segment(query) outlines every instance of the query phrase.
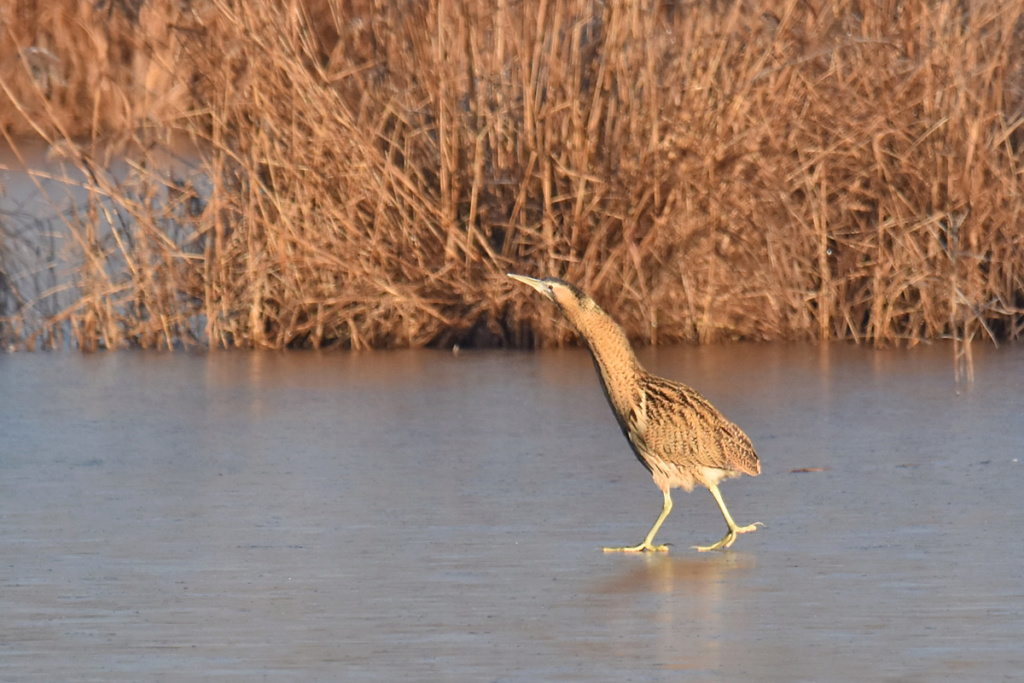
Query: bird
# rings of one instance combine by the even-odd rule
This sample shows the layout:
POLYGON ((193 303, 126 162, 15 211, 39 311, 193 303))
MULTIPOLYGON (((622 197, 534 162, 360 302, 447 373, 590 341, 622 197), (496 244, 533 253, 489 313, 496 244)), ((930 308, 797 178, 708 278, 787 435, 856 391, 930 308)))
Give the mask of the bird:
POLYGON ((602 548, 606 552, 665 552, 669 546, 653 544, 655 536, 672 509, 671 488, 681 488, 688 492, 698 484, 707 488, 715 499, 728 526, 727 534, 718 542, 708 546, 692 546, 702 552, 730 548, 738 535, 755 531, 762 523, 740 526, 731 517, 718 486, 724 480, 744 475, 757 476, 761 471, 760 461, 747 435, 694 389, 682 383, 653 375, 642 367, 624 331, 593 299, 573 284, 552 276, 541 279, 508 272, 510 278, 527 285, 551 300, 584 340, 590 352, 606 398, 622 431, 639 461, 647 468, 663 495, 663 508, 643 541, 635 546, 602 548))

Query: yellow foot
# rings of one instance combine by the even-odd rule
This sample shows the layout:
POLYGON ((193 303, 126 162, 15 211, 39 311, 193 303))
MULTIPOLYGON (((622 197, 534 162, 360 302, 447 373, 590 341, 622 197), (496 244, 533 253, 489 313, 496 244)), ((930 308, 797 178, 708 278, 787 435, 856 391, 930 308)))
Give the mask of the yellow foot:
POLYGON ((720 549, 729 548, 735 542, 737 535, 755 531, 758 526, 765 526, 761 523, 757 522, 748 526, 731 528, 724 538, 717 543, 710 546, 694 546, 692 547, 700 552, 706 552, 720 549))
POLYGON ((643 543, 636 546, 628 547, 606 547, 602 549, 606 553, 614 552, 635 553, 646 551, 655 552, 668 552, 668 545, 659 545, 655 546, 648 543, 643 543))

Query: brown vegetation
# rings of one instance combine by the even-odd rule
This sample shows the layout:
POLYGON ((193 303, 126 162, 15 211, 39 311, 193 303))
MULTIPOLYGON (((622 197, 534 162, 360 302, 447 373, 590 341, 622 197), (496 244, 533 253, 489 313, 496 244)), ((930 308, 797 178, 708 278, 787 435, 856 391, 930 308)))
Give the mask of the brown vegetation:
POLYGON ((622 0, 436 0, 432 2, 213 0, 90 3, 67 0, 36 4, 0 1, 0 123, 9 142, 26 133, 42 136, 89 176, 90 202, 67 223, 74 249, 73 300, 50 315, 32 318, 42 299, 15 292, 2 331, 26 347, 59 343, 66 329, 80 348, 143 346, 360 347, 564 343, 572 333, 503 276, 506 271, 559 275, 590 291, 637 339, 652 343, 733 339, 840 339, 885 343, 946 337, 1016 339, 1024 334, 1024 194, 1020 175, 1024 89, 1024 0, 985 2, 626 2, 622 0), (192 178, 172 180, 152 155, 183 137, 197 148, 200 165, 192 178), (135 171, 116 182, 105 170, 112 139, 135 171))

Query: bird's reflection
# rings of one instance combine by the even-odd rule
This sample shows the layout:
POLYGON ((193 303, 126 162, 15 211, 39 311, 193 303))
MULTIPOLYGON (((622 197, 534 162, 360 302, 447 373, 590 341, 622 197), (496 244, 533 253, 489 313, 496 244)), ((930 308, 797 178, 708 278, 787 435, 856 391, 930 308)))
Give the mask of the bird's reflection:
POLYGON ((730 598, 743 583, 743 577, 756 567, 756 556, 735 552, 725 552, 712 555, 691 556, 650 553, 622 563, 619 569, 592 585, 592 617, 618 633, 619 638, 613 648, 604 643, 601 649, 603 655, 617 657, 634 656, 641 650, 645 658, 663 668, 693 672, 718 670, 728 653, 728 625, 732 617, 726 616, 731 610, 730 598))
POLYGON ((724 587, 726 576, 735 573, 743 573, 756 567, 756 557, 745 553, 725 552, 712 555, 688 556, 674 556, 664 553, 646 553, 634 562, 624 562, 619 573, 604 580, 595 587, 594 593, 605 594, 668 593, 676 594, 694 592, 706 598, 712 597, 724 587))

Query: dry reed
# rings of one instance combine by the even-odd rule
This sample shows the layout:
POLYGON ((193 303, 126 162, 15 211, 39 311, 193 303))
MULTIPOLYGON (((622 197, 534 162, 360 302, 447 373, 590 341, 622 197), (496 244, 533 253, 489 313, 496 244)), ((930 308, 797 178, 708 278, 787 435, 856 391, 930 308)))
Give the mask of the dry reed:
POLYGON ((1024 86, 1024 0, 919 3, 641 2, 582 0, 434 0, 430 3, 206 0, 103 5, 63 0, 47 11, 0 5, 1 125, 10 143, 26 132, 43 137, 87 176, 90 201, 69 223, 74 297, 56 313, 39 316, 45 297, 9 293, 4 331, 10 344, 57 345, 67 329, 80 349, 143 346, 347 347, 562 344, 572 333, 504 279, 506 270, 563 276, 593 293, 636 339, 651 343, 737 339, 842 339, 883 344, 952 337, 967 371, 971 338, 1019 339, 1024 331, 1024 194, 1020 177, 1024 86), (154 160, 157 149, 187 138, 201 160, 194 177, 174 180, 154 160), (117 181, 106 171, 111 139, 135 170, 117 181))

